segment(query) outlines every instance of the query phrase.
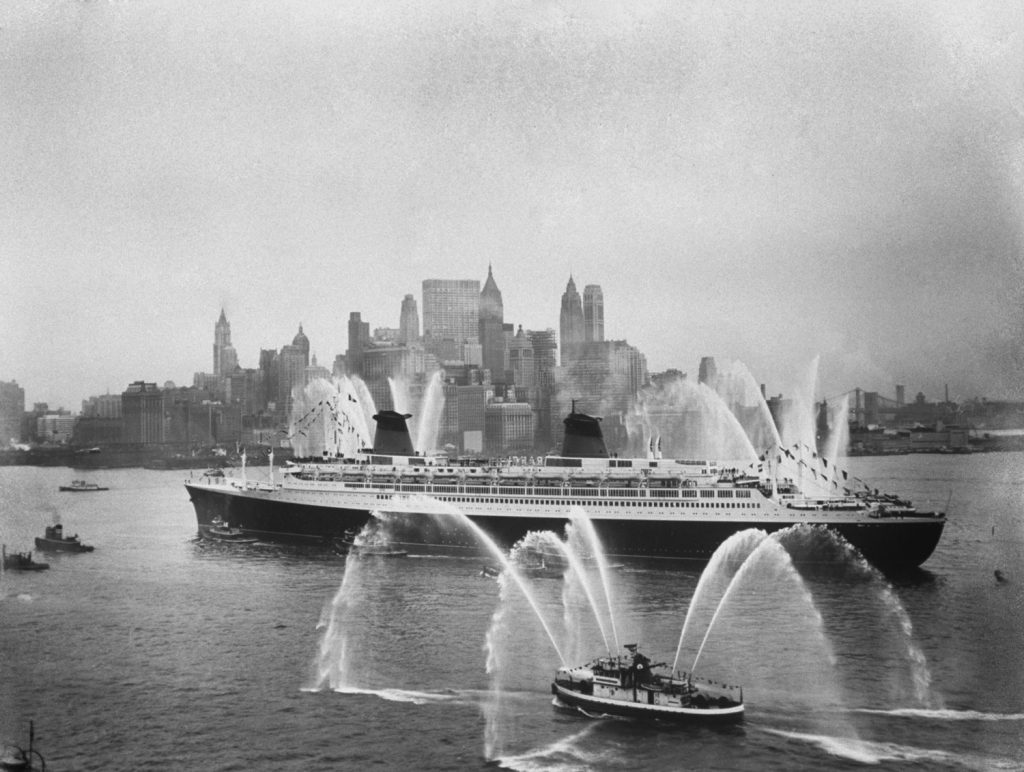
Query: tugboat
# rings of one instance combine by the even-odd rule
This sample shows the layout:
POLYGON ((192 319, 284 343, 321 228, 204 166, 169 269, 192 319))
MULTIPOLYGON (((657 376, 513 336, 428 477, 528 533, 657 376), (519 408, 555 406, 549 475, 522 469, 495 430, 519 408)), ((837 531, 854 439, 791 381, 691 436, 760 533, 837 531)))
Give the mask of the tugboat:
POLYGON ((63 527, 60 523, 46 527, 44 537, 35 537, 36 548, 41 551, 90 552, 94 550, 94 546, 82 544, 77 534, 65 536, 63 532, 63 527))
POLYGON ((742 719, 744 711, 742 688, 696 678, 686 673, 675 675, 655 672, 655 668, 665 668, 665 663, 652 664, 649 658, 639 652, 637 643, 624 646, 630 653, 626 656, 599 658, 584 666, 559 668, 551 687, 552 694, 562 703, 593 713, 639 718, 678 721, 737 721, 742 719))
POLYGON ((33 560, 31 551, 27 552, 18 552, 10 554, 6 553, 6 544, 0 547, 0 560, 1 558, 4 570, 35 571, 49 569, 49 564, 37 562, 33 560))
POLYGON ((110 488, 100 486, 95 483, 88 482, 84 480, 73 480, 70 485, 63 485, 59 486, 59 491, 70 492, 87 492, 106 491, 110 488))
POLYGON ((221 519, 215 518, 205 532, 205 536, 213 541, 228 542, 238 544, 250 544, 259 540, 255 537, 247 536, 245 532, 240 528, 232 527, 225 523, 221 519))

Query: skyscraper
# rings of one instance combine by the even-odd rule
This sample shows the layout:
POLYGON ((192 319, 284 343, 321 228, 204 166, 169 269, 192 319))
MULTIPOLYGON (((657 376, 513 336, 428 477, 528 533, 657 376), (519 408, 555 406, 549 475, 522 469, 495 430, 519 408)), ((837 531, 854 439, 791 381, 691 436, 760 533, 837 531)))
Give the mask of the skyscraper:
POLYGON ((420 331, 418 309, 416 301, 412 294, 406 294, 402 300, 399 328, 400 329, 398 342, 403 345, 407 345, 417 342, 420 336, 420 331))
POLYGON ((215 327, 215 339, 213 347, 213 373, 216 378, 220 379, 230 374, 237 366, 237 355, 231 343, 230 325, 223 309, 215 327))
POLYGON ((362 375, 363 367, 363 353, 370 340, 369 323, 361 320, 361 312, 350 312, 348 324, 348 335, 347 364, 350 374, 362 375))
POLYGON ((551 447, 552 439, 552 423, 551 408, 555 387, 555 371, 558 364, 556 334, 553 328, 539 331, 528 331, 527 335, 532 345, 533 351, 534 376, 536 384, 534 408, 537 416, 535 431, 535 446, 546 453, 551 447))
POLYGON ((698 383, 705 384, 714 389, 717 382, 717 366, 713 357, 706 356, 701 358, 698 373, 698 383))
POLYGON ((584 318, 581 299, 573 279, 571 275, 561 299, 560 324, 560 338, 561 360, 562 366, 566 366, 576 357, 579 344, 584 343, 584 318))
POLYGON ((423 327, 424 343, 428 351, 443 360, 452 359, 451 355, 466 343, 479 344, 479 322, 480 284, 478 280, 453 280, 429 279, 423 281, 423 327))
POLYGON ((9 382, 0 382, 0 447, 6 447, 11 441, 20 442, 22 438, 22 422, 25 410, 24 390, 14 381, 9 382))
POLYGON ((479 340, 482 346, 483 366, 490 370, 492 383, 505 383, 505 372, 508 368, 508 348, 504 331, 502 295, 494 279, 490 264, 487 278, 479 297, 479 321, 478 328, 479 340))
POLYGON ((604 323, 603 294, 600 285, 591 284, 584 287, 583 298, 584 336, 586 342, 600 342, 604 340, 604 323))
POLYGON ((306 369, 309 364, 309 342, 302 329, 301 323, 298 332, 290 345, 283 346, 278 357, 278 399, 279 405, 284 406, 284 416, 290 415, 293 399, 293 391, 296 387, 301 388, 305 385, 305 377, 306 369))
POLYGON ((309 364, 310 343, 306 335, 304 334, 302 324, 300 323, 297 335, 293 338, 292 345, 298 349, 303 354, 305 361, 305 366, 309 364))

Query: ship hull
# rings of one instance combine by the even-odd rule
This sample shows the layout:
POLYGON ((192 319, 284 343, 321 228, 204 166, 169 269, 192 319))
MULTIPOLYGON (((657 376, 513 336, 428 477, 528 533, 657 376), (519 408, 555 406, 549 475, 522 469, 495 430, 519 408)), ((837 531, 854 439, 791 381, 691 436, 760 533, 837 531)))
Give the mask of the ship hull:
MULTIPOLYGON (((721 723, 742 721, 744 714, 744 705, 737 705, 725 708, 694 708, 674 707, 621 699, 601 698, 571 690, 557 684, 552 684, 552 692, 563 704, 594 713, 641 719, 680 722, 710 722, 721 723)), ((640 689, 637 693, 641 697, 650 692, 640 689)))
MULTIPOLYGON (((609 557, 616 559, 679 560, 707 561, 720 544, 736 532, 755 527, 770 533, 798 524, 823 525, 840 534, 869 561, 879 567, 909 568, 920 566, 931 556, 942 534, 945 519, 925 517, 851 520, 839 523, 816 521, 806 515, 789 519, 777 516, 767 519, 718 517, 706 520, 643 519, 628 511, 620 518, 595 515, 591 519, 609 557)), ((201 529, 207 527, 217 518, 262 539, 323 544, 360 530, 371 517, 370 507, 307 503, 282 499, 276 491, 243 490, 221 486, 186 485, 201 529)), ((396 541, 411 551, 476 556, 482 551, 472 534, 452 518, 407 514, 395 530, 396 541)), ((508 548, 530 531, 562 532, 569 515, 553 516, 512 513, 481 515, 470 513, 468 517, 502 547, 508 548)))

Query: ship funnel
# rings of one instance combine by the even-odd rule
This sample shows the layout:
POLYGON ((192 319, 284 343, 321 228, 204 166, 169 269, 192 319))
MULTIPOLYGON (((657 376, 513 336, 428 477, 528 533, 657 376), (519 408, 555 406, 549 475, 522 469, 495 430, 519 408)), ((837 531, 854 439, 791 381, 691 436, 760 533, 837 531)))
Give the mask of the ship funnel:
POLYGON ((576 412, 573 404, 573 411, 564 419, 565 431, 562 453, 563 457, 596 458, 608 458, 609 454, 603 438, 600 422, 600 418, 576 412))
POLYGON ((406 423, 411 414, 404 414, 389 410, 383 410, 373 416, 377 424, 374 442, 374 452, 396 455, 414 455, 414 451, 409 430, 406 423))

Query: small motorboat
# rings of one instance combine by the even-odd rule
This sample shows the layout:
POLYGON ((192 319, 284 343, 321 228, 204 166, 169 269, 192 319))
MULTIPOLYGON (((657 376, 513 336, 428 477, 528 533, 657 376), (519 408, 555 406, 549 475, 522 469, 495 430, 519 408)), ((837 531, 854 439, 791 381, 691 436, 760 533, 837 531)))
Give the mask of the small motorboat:
POLYGON ((32 571, 44 570, 49 568, 49 564, 37 562, 33 560, 31 551, 27 552, 17 552, 9 554, 6 551, 6 544, 0 548, 0 559, 5 570, 32 571))
POLYGON ((665 663, 652 664, 648 658, 639 652, 636 643, 625 646, 629 653, 625 656, 599 658, 584 666, 559 668, 551 687, 552 694, 563 704, 579 708, 589 713, 639 718, 677 721, 736 721, 742 718, 744 711, 742 688, 696 678, 686 673, 670 674, 657 672, 657 668, 665 668, 665 663))
POLYGON ((249 536, 240 528, 236 527, 232 527, 225 523, 219 518, 215 518, 205 530, 203 535, 207 538, 214 541, 227 542, 238 544, 243 544, 254 543, 259 540, 255 537, 249 536))
POLYGON ((77 534, 65 536, 63 532, 63 527, 60 523, 46 527, 44 537, 35 537, 35 543, 37 550, 55 552, 59 551, 68 552, 90 552, 94 550, 94 546, 82 544, 77 534))
POLYGON ((70 485, 63 485, 59 486, 59 491, 72 492, 89 492, 106 491, 110 488, 100 486, 96 483, 88 482, 84 480, 73 480, 70 485))

